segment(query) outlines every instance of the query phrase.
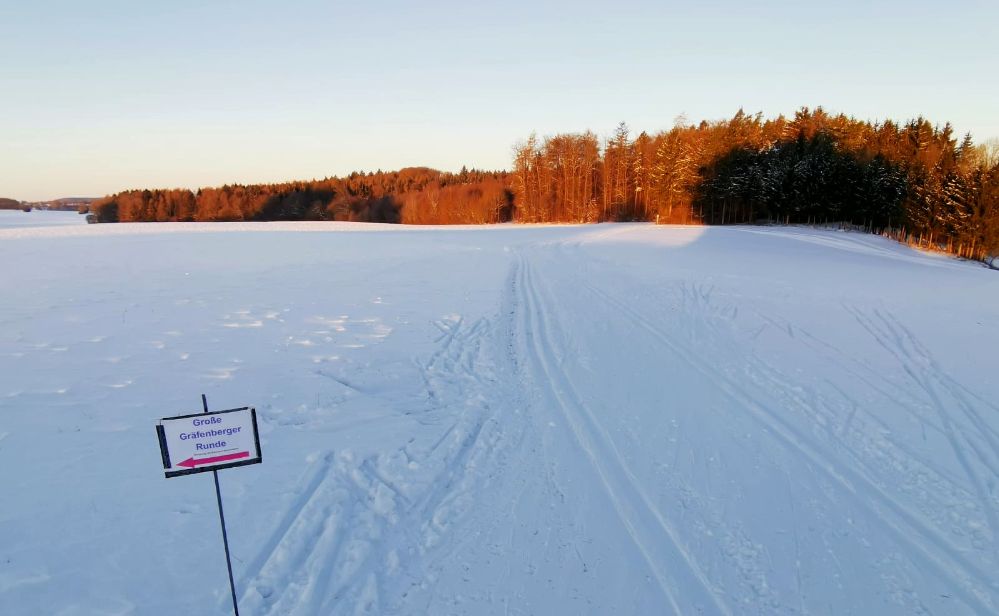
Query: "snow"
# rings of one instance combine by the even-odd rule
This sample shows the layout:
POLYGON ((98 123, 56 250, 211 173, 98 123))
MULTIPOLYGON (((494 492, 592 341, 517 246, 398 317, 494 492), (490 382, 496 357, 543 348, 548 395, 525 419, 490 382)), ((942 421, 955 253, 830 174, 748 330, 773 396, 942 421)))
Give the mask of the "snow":
POLYGON ((20 210, 0 210, 0 230, 15 228, 23 229, 28 228, 60 226, 68 225, 73 226, 86 224, 86 217, 74 211, 63 211, 33 210, 29 212, 24 212, 20 210))
POLYGON ((219 472, 241 611, 247 614, 578 614, 994 613, 999 610, 999 385, 993 375, 999 332, 999 275, 976 264, 920 253, 878 237, 797 228, 598 226, 508 226, 457 229, 318 223, 157 224, 0 229, 0 486, 0 614, 227 614, 231 608, 211 476, 204 474, 164 480, 154 428, 158 418, 198 411, 202 392, 212 408, 257 407, 264 463, 219 472))

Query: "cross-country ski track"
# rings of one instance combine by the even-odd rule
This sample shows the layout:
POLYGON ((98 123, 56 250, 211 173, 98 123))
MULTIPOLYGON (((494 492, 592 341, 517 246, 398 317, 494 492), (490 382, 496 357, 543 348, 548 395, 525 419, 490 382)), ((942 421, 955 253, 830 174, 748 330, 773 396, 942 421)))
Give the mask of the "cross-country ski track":
POLYGON ((659 227, 646 224, 427 228, 332 223, 94 225, 0 229, 0 259, 12 266, 0 280, 0 479, 6 495, 0 514, 0 614, 226 614, 231 608, 211 478, 203 474, 164 480, 153 427, 159 418, 193 411, 205 392, 213 408, 257 407, 264 463, 220 472, 241 615, 394 614, 990 614, 999 611, 999 276, 977 264, 918 252, 874 236, 790 227, 659 227))

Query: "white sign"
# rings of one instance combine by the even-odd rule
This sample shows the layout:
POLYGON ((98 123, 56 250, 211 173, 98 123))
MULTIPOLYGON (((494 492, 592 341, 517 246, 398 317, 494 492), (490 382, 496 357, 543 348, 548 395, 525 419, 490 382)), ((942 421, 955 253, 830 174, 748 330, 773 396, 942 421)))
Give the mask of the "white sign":
POLYGON ((256 421, 255 408, 246 407, 236 409, 163 418, 157 427, 166 478, 257 463, 262 462, 256 421))

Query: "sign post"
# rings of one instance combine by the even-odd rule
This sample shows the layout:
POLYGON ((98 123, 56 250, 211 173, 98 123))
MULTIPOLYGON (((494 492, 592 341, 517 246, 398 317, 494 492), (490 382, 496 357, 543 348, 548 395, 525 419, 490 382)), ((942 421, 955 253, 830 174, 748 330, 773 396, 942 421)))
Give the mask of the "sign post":
POLYGON ((206 396, 202 394, 203 413, 163 418, 156 427, 166 478, 211 471, 213 474, 230 587, 235 616, 239 616, 237 598, 232 569, 218 475, 218 470, 262 462, 256 418, 255 409, 248 407, 212 412, 208 408, 206 396))

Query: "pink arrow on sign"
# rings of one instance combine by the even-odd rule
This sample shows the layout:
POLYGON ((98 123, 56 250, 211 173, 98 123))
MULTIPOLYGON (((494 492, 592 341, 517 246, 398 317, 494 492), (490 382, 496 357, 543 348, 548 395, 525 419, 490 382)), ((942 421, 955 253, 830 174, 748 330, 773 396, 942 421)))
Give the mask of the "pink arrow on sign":
POLYGON ((197 459, 191 458, 179 463, 177 466, 193 468, 199 465, 204 465, 249 457, 249 452, 245 451, 236 453, 213 457, 197 459))

